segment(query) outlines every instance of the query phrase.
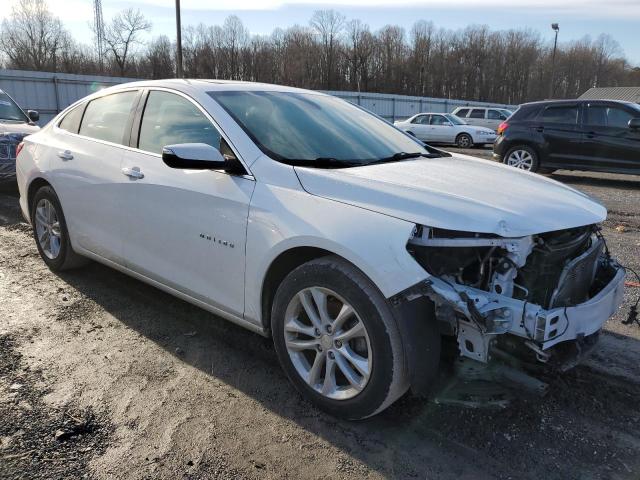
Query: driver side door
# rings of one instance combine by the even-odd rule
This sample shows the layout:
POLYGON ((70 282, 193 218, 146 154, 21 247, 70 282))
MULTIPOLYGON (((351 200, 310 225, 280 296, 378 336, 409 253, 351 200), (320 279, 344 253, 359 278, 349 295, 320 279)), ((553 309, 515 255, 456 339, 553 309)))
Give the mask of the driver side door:
POLYGON ((432 136, 434 141, 441 143, 453 143, 455 140, 455 129, 449 120, 444 115, 435 114, 431 115, 430 126, 432 136))
POLYGON ((140 274, 216 308, 241 316, 244 309, 244 277, 246 233, 249 204, 256 183, 249 174, 235 174, 214 170, 184 170, 171 168, 164 163, 161 156, 163 146, 171 144, 192 143, 206 143, 219 149, 224 155, 238 156, 202 107, 186 96, 175 92, 152 89, 143 97, 132 136, 132 148, 125 153, 122 162, 122 174, 129 176, 124 195, 129 226, 124 244, 124 256, 127 267, 140 274))

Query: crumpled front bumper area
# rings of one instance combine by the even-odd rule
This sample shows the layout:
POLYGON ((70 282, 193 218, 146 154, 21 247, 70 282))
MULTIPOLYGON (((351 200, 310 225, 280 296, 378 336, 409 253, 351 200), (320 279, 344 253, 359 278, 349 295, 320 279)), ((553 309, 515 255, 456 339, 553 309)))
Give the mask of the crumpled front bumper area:
POLYGON ((622 303, 623 297, 625 270, 614 261, 603 255, 593 283, 593 294, 589 299, 579 304, 546 309, 533 303, 442 280, 432 276, 428 281, 427 293, 435 302, 439 318, 456 318, 458 343, 461 355, 484 362, 489 360, 492 341, 502 334, 511 334, 521 338, 524 344, 536 354, 539 360, 545 361, 548 356, 545 351, 560 343, 584 338, 599 331, 604 323, 613 315, 622 303))

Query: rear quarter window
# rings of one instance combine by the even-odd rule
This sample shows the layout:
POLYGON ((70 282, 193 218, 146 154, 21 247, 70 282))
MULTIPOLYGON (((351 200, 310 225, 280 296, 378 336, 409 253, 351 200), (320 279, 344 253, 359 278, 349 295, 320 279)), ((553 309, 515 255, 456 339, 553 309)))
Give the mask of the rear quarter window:
POLYGON ((58 124, 58 128, 62 129, 71 133, 78 133, 80 125, 86 104, 84 103, 75 107, 66 114, 58 124))
POLYGON ((469 118, 480 119, 484 119, 485 117, 485 110, 483 109, 472 109, 470 114, 469 117, 469 118))
POLYGON ((456 116, 461 117, 466 117, 469 112, 469 109, 465 108, 462 109, 458 110, 457 110, 455 114, 456 116))

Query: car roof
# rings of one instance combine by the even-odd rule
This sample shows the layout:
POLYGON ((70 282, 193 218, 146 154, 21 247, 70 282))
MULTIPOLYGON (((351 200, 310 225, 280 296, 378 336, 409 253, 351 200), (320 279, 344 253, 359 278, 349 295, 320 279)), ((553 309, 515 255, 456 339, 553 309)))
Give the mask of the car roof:
POLYGON ((582 104, 587 103, 591 104, 604 103, 611 103, 625 105, 637 106, 637 104, 632 102, 619 100, 607 99, 556 99, 552 100, 544 100, 524 103, 520 106, 532 106, 549 105, 560 104, 558 105, 567 104, 575 104, 577 103, 582 104))
POLYGON ((115 91, 128 88, 137 87, 141 88, 148 87, 162 87, 172 89, 186 93, 196 91, 204 92, 217 91, 270 91, 287 92, 310 93, 321 95, 325 95, 320 92, 273 84, 232 80, 204 79, 163 79, 161 80, 145 80, 120 84, 100 91, 100 93, 115 91))

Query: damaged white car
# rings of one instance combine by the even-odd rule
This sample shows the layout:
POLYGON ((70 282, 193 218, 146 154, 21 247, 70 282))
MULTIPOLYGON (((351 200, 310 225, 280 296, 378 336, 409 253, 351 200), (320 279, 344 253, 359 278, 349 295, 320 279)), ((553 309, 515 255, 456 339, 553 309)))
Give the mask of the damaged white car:
POLYGON ((16 164, 23 214, 33 224, 35 241, 44 261, 53 270, 75 267, 89 258, 118 269, 261 334, 272 336, 282 366, 296 388, 322 409, 347 419, 365 418, 383 410, 410 388, 423 393, 433 383, 443 342, 457 344, 459 355, 484 363, 497 353, 537 363, 560 361, 593 342, 605 321, 615 312, 622 300, 624 270, 609 255, 597 225, 605 219, 606 209, 584 194, 548 179, 494 163, 435 150, 358 107, 321 93, 270 85, 200 80, 171 80, 127 84, 104 90, 69 107, 40 132, 26 138, 16 164))

